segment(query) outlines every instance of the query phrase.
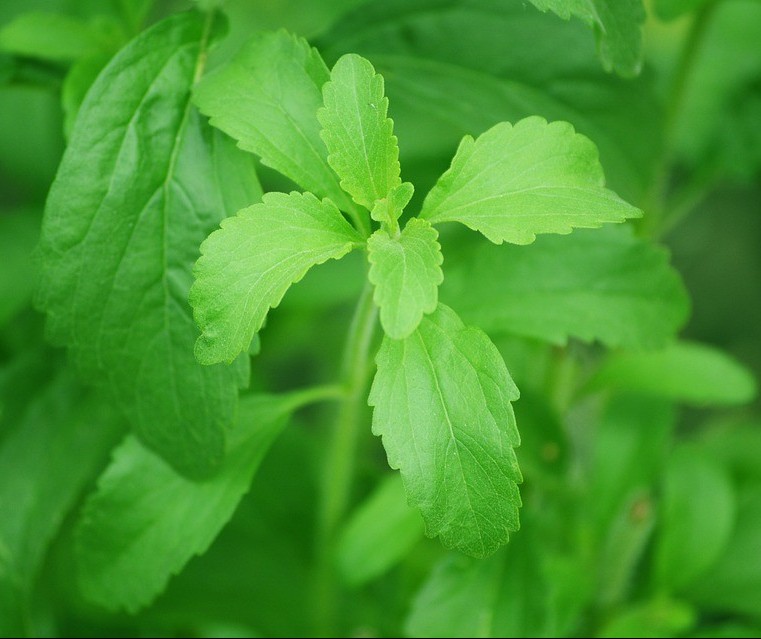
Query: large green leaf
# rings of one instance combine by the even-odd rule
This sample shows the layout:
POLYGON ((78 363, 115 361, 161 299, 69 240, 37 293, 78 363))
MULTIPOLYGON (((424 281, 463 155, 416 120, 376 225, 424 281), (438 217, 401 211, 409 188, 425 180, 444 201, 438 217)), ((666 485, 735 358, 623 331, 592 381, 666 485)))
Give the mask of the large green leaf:
POLYGON ((320 41, 320 49, 330 61, 349 51, 365 55, 384 77, 406 176, 410 179, 417 165, 426 168, 414 180, 419 189, 425 185, 421 178, 436 179, 430 165, 444 167, 464 134, 476 135, 501 121, 515 122, 530 115, 540 115, 549 121, 566 120, 597 144, 610 186, 627 200, 638 201, 651 182, 661 146, 660 108, 649 73, 628 81, 602 71, 588 29, 577 20, 566 23, 523 2, 499 0, 388 0, 368 3, 340 20, 320 41))
POLYGON ((22 633, 23 603, 27 602, 48 546, 83 489, 99 470, 121 431, 121 426, 106 403, 85 392, 69 371, 63 371, 46 387, 38 387, 37 393, 14 424, 0 422, 3 429, 14 428, 0 446, 0 590, 0 634, 10 637, 22 633))
POLYGON ((191 270, 201 241, 224 217, 261 197, 252 161, 221 134, 208 127, 190 103, 190 87, 201 69, 208 32, 201 17, 188 13, 169 18, 140 35, 113 59, 87 95, 47 202, 40 246, 41 268, 38 304, 47 312, 49 333, 56 342, 66 344, 88 378, 105 383, 141 438, 184 472, 206 474, 219 464, 224 453, 225 430, 231 425, 237 401, 237 388, 247 380, 247 362, 242 359, 233 367, 202 368, 192 355, 196 332, 187 298, 191 282, 191 270))
POLYGON ((341 187, 353 197, 354 201, 370 210, 376 201, 386 198, 393 189, 401 184, 397 140, 393 133, 393 122, 387 117, 388 101, 384 94, 383 77, 377 74, 370 63, 360 56, 349 54, 337 61, 331 72, 331 80, 322 87, 325 107, 316 114, 322 126, 321 135, 328 149, 328 162, 341 180, 341 187))
POLYGON ((374 302, 380 307, 380 319, 385 332, 392 338, 401 339, 410 335, 417 327, 424 314, 434 312, 438 302, 438 287, 444 279, 441 265, 443 258, 438 240, 438 233, 427 221, 413 218, 407 224, 398 237, 393 237, 383 230, 376 231, 368 241, 368 258, 371 264, 369 279, 375 286, 374 302))
POLYGON ((598 40, 599 51, 606 70, 614 69, 623 75, 629 76, 637 74, 641 70, 642 58, 642 45, 641 26, 645 19, 645 11, 642 0, 529 0, 539 9, 552 11, 564 19, 574 16, 594 26, 598 40))
POLYGON ((451 309, 440 304, 437 311, 425 317, 415 331, 403 341, 385 338, 377 357, 378 370, 370 394, 369 403, 374 406, 373 433, 382 436, 390 467, 401 470, 410 504, 421 510, 429 537, 439 535, 445 545, 479 557, 489 555, 508 540, 509 533, 518 529, 518 510, 521 504, 517 484, 521 479, 514 451, 520 440, 510 402, 518 398, 518 392, 497 349, 481 330, 465 326, 451 309))
POLYGON ((202 256, 194 269, 196 280, 191 290, 191 302, 202 333, 196 345, 196 355, 204 365, 222 361, 230 362, 247 349, 254 336, 261 327, 270 308, 277 306, 290 286, 302 278, 311 267, 332 258, 338 259, 360 244, 362 238, 345 219, 330 200, 321 201, 311 194, 289 193, 269 193, 264 196, 263 202, 244 209, 222 223, 222 227, 208 238, 201 247, 202 256))
POLYGON ((98 481, 97 490, 87 502, 78 527, 77 552, 80 585, 87 598, 110 609, 124 609, 133 612, 152 601, 165 587, 171 576, 179 571, 190 558, 205 551, 232 515, 242 496, 248 491, 252 478, 268 449, 285 424, 288 414, 298 405, 293 396, 250 396, 241 400, 238 421, 230 439, 228 453, 218 474, 205 481, 193 481, 178 474, 159 457, 130 437, 115 451, 113 461, 98 481))
POLYGON ((757 383, 752 373, 737 361, 721 351, 706 345, 688 342, 679 342, 657 351, 613 354, 591 380, 591 389, 612 388, 636 394, 676 401, 698 406, 743 404, 752 400, 757 394, 757 383))
POLYGON ((598 340, 610 346, 641 347, 663 346, 687 320, 689 301, 679 274, 669 265, 667 253, 662 249, 634 236, 629 228, 612 226, 597 230, 579 230, 566 237, 549 236, 538 238, 535 244, 525 247, 485 245, 481 242, 472 242, 461 248, 452 246, 445 281, 441 290, 442 299, 458 310, 465 320, 491 333, 508 333, 541 339, 562 345, 571 337, 587 340, 598 340))
POLYGON ((329 80, 329 72, 318 52, 301 39, 282 31, 275 33, 257 34, 233 59, 205 77, 194 89, 194 100, 202 112, 211 118, 211 123, 238 141, 239 146, 260 156, 263 163, 279 171, 304 189, 322 197, 329 197, 342 209, 351 205, 327 161, 327 150, 320 136, 320 127, 316 114, 323 102, 322 85, 329 80))
POLYGON ((540 232, 566 234, 579 227, 598 227, 607 222, 620 222, 630 217, 638 217, 642 213, 604 187, 604 177, 595 146, 566 122, 548 123, 540 117, 529 117, 515 124, 500 123, 474 139, 468 135, 463 139, 450 167, 426 197, 420 216, 434 223, 456 221, 482 233, 494 243, 530 244, 540 232))

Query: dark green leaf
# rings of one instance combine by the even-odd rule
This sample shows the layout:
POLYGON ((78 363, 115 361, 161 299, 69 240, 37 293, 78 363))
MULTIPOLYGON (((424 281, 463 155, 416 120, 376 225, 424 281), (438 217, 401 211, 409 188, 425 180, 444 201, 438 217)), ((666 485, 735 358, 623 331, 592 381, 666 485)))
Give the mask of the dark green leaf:
POLYGON ((542 236, 533 245, 524 247, 496 246, 471 243, 460 249, 454 247, 441 293, 443 299, 457 309, 465 319, 491 333, 508 333, 541 339, 563 345, 571 336, 589 341, 598 340, 607 345, 636 348, 663 346, 686 321, 690 302, 678 273, 669 265, 667 253, 658 247, 635 237, 627 227, 609 227, 598 230, 579 230, 566 237, 542 236))
POLYGON ((33 264, 32 252, 39 235, 40 216, 38 212, 27 210, 15 211, 17 212, 0 213, 0 255, 2 255, 3 266, 0 270, 0 326, 4 325, 10 318, 30 302, 36 281, 36 270, 33 264))
POLYGON ((509 533, 518 529, 518 509, 521 504, 517 484, 522 480, 513 448, 520 443, 511 402, 518 398, 518 392, 498 351, 481 330, 465 326, 451 309, 440 304, 437 311, 425 317, 415 331, 403 341, 385 338, 376 359, 378 368, 368 402, 374 407, 373 433, 382 436, 390 467, 401 470, 410 504, 421 510, 429 537, 439 535, 445 545, 479 557, 489 555, 508 540, 509 533))
POLYGON ((110 609, 124 609, 134 612, 154 599, 166 586, 168 580, 182 568, 190 558, 205 551, 232 515, 269 447, 285 425, 287 416, 294 408, 292 396, 250 396, 241 400, 238 421, 230 439, 228 453, 218 474, 211 479, 197 482, 179 475, 159 457, 130 437, 115 451, 113 461, 99 480, 96 493, 88 500, 79 524, 77 550, 80 586, 88 599, 110 609))
POLYGON ((190 87, 201 68, 206 31, 202 18, 190 13, 173 16, 142 34, 113 59, 87 95, 47 202, 40 249, 42 267, 38 303, 48 314, 49 333, 56 342, 67 344, 86 377, 105 383, 141 438, 186 473, 208 474, 223 459, 226 428, 233 422, 238 387, 247 380, 247 361, 241 360, 233 367, 201 367, 192 355, 196 332, 187 300, 192 266, 203 238, 225 217, 261 196, 253 163, 226 138, 208 127, 189 102, 190 87))

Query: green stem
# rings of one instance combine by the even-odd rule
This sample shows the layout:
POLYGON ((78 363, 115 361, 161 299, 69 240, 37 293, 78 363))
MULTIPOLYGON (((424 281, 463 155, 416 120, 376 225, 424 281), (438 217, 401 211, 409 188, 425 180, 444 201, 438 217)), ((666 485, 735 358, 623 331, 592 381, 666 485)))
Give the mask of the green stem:
POLYGON ((343 400, 346 396, 346 389, 341 385, 333 384, 335 385, 327 385, 310 387, 289 393, 290 397, 290 402, 289 406, 290 410, 295 411, 308 405, 324 401, 337 400, 343 400))
POLYGON ((372 226, 369 214, 366 210, 351 203, 351 207, 346 211, 356 229, 361 233, 364 238, 368 238, 372 233, 372 226))
POLYGON ((712 0, 703 5, 696 13, 678 60, 665 108, 663 134, 663 149, 651 187, 645 198, 644 207, 647 214, 642 227, 646 234, 657 236, 661 234, 666 211, 666 198, 673 166, 678 122, 684 103, 690 78, 718 0, 712 0))
POLYGON ((338 596, 338 585, 334 565, 335 537, 348 508, 355 468, 355 457, 365 411, 370 370, 371 348, 376 327, 377 309, 373 302, 373 290, 368 281, 359 299, 347 338, 342 366, 343 396, 325 462, 317 535, 317 557, 313 599, 315 625, 321 636, 333 636, 333 625, 338 596))

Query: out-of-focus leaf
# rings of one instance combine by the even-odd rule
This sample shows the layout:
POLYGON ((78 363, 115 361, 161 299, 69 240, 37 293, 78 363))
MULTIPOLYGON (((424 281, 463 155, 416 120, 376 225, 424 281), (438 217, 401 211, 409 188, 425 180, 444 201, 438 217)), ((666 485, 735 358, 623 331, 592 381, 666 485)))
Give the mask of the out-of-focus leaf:
POLYGON ((696 9, 707 3, 710 0, 655 0, 654 4, 655 10, 658 16, 666 20, 670 20, 696 9))
POLYGON ((103 52, 104 45, 97 30, 85 21, 64 14, 56 13, 30 12, 21 15, 0 30, 0 50, 17 55, 54 60, 72 61, 103 52))
POLYGON ((705 345, 687 342, 679 342, 658 351, 614 354, 601 368, 591 382, 591 389, 608 388, 700 406, 715 405, 733 405, 747 403, 755 397, 757 390, 756 382, 751 372, 738 362, 721 351, 705 345))
POLYGON ((96 54, 84 58, 72 65, 63 82, 61 99, 64 112, 64 132, 67 138, 70 138, 77 115, 87 92, 94 82, 98 75, 105 66, 110 58, 109 54, 96 54))
POLYGON ((727 472, 707 454, 703 454, 693 446, 683 446, 675 451, 668 459, 661 500, 659 506, 659 533, 655 556, 655 577, 659 586, 669 591, 681 591, 714 564, 728 543, 731 535, 735 517, 735 497, 734 490, 727 472))
POLYGON ((532 246, 522 247, 485 245, 481 243, 461 243, 448 251, 446 277, 441 289, 442 297, 462 314, 465 319, 491 333, 507 333, 537 338, 564 345, 570 336, 586 340, 598 340, 607 345, 636 348, 663 346, 686 321, 690 302, 678 273, 669 265, 666 251, 633 236, 630 228, 610 226, 597 230, 578 230, 566 237, 540 237, 532 246))
POLYGON ((633 604, 616 615, 613 619, 608 622, 596 636, 603 638, 647 637, 656 638, 680 637, 696 623, 696 611, 684 602, 665 599, 657 599, 637 604, 633 604))
MULTIPOLYGON (((36 397, 32 399, 13 431, 0 445, 0 572, 0 611, 9 613, 0 615, 0 635, 14 636, 20 631, 13 623, 23 618, 23 611, 17 607, 26 602, 49 545, 65 517, 84 487, 99 470, 122 430, 108 404, 84 391, 70 372, 64 371, 47 387, 41 387, 36 397)), ((2 420, 0 428, 9 426, 2 420)))
POLYGON ((347 583, 356 586, 378 577, 403 558, 424 535, 424 526, 419 513, 408 505, 404 486, 398 476, 388 476, 378 487, 351 515, 339 537, 337 552, 338 567, 347 583))
POLYGON ((36 283, 36 270, 32 258, 32 252, 39 236, 40 214, 30 209, 5 213, 0 212, 0 257, 2 264, 0 271, 0 326, 4 325, 12 316, 31 301, 33 290, 36 283))

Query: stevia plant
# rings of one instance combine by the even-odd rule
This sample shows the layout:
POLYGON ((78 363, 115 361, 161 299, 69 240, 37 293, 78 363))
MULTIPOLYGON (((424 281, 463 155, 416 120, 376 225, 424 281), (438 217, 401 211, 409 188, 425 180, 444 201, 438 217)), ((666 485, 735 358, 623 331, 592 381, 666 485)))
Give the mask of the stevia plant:
POLYGON ((761 16, 752 0, 657 0, 652 7, 663 18, 690 16, 660 39, 684 42, 681 51, 654 55, 644 71, 641 26, 653 12, 639 0, 384 0, 271 3, 199 1, 196 8, 117 0, 59 0, 66 8, 25 11, 0 28, 0 99, 0 113, 12 112, 15 84, 59 91, 66 148, 48 192, 58 148, 32 108, 0 120, 0 181, 12 204, 0 204, 0 249, 8 266, 0 271, 0 631, 1 635, 386 636, 756 636, 761 573, 751 561, 760 529, 757 416, 733 409, 752 400, 756 384, 747 370, 716 348, 677 338, 691 306, 683 282, 656 238, 676 228, 695 244, 701 226, 692 206, 724 182, 757 173, 756 58, 749 54, 761 16), (6 179, 6 139, 23 115, 28 144, 14 146, 20 167, 29 152, 37 177, 30 196, 6 179), (43 132, 54 142, 35 150, 43 132))

